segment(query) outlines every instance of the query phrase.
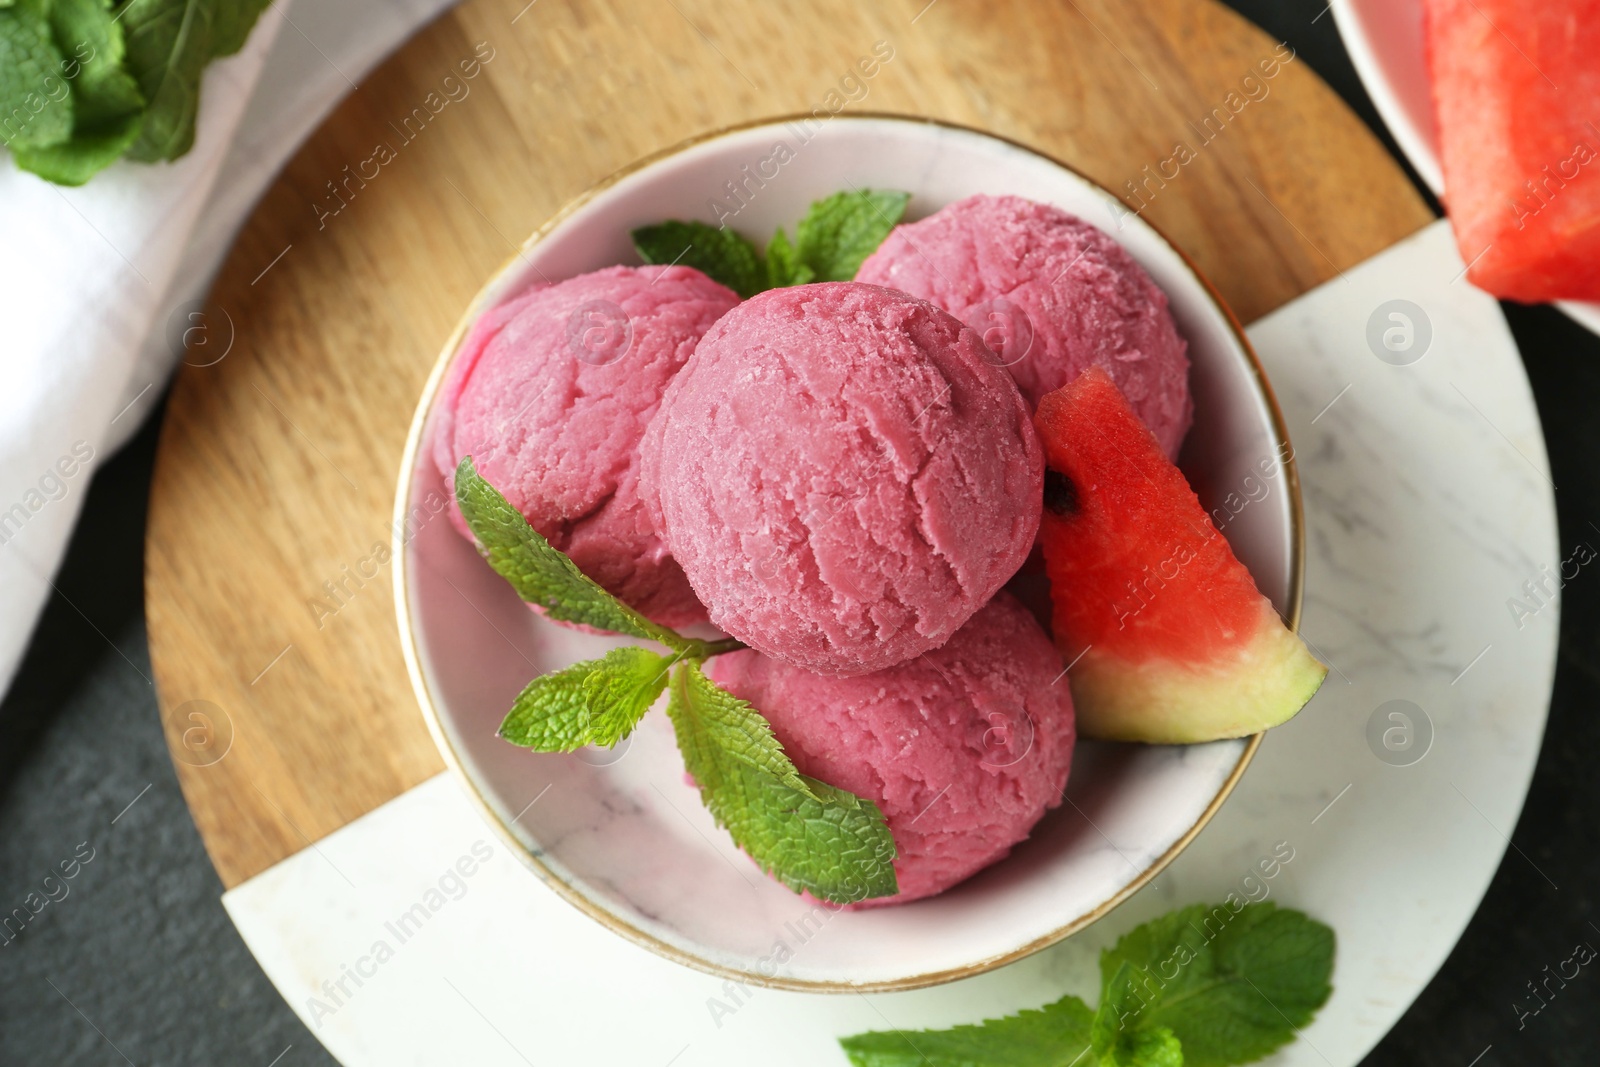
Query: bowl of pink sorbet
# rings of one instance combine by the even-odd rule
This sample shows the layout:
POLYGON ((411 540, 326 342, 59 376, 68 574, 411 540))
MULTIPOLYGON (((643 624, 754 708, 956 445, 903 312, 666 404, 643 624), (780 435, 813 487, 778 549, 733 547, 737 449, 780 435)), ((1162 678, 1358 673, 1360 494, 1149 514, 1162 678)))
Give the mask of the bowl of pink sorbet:
MULTIPOLYGON (((602 180, 535 232, 467 307, 419 401, 400 473, 393 530, 400 637, 422 713, 444 758, 486 820, 547 888, 617 934, 680 963, 752 985, 818 992, 909 990, 983 973, 1051 945, 1100 918, 1152 879, 1205 827, 1246 769, 1262 735, 1181 747, 1073 741, 1069 710, 1064 728, 1016 751, 992 783, 961 780, 925 751, 900 756, 934 801, 921 811, 886 812, 902 854, 925 848, 934 858, 899 881, 908 899, 874 907, 833 907, 764 876, 702 806, 659 706, 618 746, 541 755, 496 736, 508 708, 528 681, 632 641, 556 623, 525 605, 464 538, 443 471, 471 450, 482 473, 524 513, 559 512, 543 532, 588 574, 653 617, 696 637, 720 637, 694 594, 731 541, 702 537, 680 567, 654 530, 666 520, 728 490, 682 456, 722 444, 688 434, 666 435, 672 461, 605 459, 632 450, 702 336, 733 352, 733 366, 680 407, 739 403, 740 369, 724 316, 743 305, 736 294, 678 267, 642 270, 629 233, 670 218, 725 225, 761 243, 780 226, 791 233, 811 203, 848 188, 906 191, 908 238, 862 272, 882 289, 839 296, 859 319, 900 288, 950 286, 940 299, 978 301, 1002 331, 991 365, 1013 364, 1017 314, 1030 346, 1047 341, 1034 319, 1058 312, 970 289, 965 274, 980 273, 1007 204, 1074 216, 1099 260, 1128 261, 1163 313, 1126 312, 1130 330, 1166 330, 1167 370, 1135 368, 1118 383, 1179 464, 1208 510, 1257 486, 1223 529, 1232 549, 1291 627, 1299 621, 1303 563, 1299 489, 1285 427, 1260 366, 1233 316, 1181 252, 1107 191, 1065 165, 1024 146, 975 130, 907 116, 827 114, 775 119, 700 136, 602 180), (924 257, 916 242, 941 237, 929 217, 978 195, 964 260, 924 257), (1048 786, 1048 809, 998 844, 982 837, 1019 824, 976 816, 1048 786), (516 362, 506 346, 576 353, 568 362, 516 362), (966 819, 939 815, 940 773, 949 796, 966 796, 966 819), (1187 357, 1187 395, 1162 386, 1187 357)), ((983 534, 997 546, 980 577, 947 580, 988 603, 954 638, 940 632, 896 656, 923 651, 918 684, 932 693, 949 681, 956 700, 984 700, 995 687, 1044 689, 1057 662, 1017 602, 991 591, 1025 556, 1031 535, 1003 522, 983 534)), ((746 652, 710 674, 799 709, 773 727, 827 755, 882 776, 826 715, 810 717, 804 706, 841 694, 873 701, 872 641, 855 632, 817 638, 806 664, 850 677, 813 684, 746 652)), ((1012 369, 1020 394, 980 416, 964 465, 975 470, 1034 394, 1062 382, 1012 369)), ((796 648, 812 631, 786 631, 783 603, 745 612, 796 648)), ((798 300, 770 296, 740 320, 786 322, 798 300)), ((991 477, 1027 481, 1027 455, 991 477)), ((930 319, 918 337, 960 326, 930 319)), ((773 420, 799 418, 771 402, 773 420)))

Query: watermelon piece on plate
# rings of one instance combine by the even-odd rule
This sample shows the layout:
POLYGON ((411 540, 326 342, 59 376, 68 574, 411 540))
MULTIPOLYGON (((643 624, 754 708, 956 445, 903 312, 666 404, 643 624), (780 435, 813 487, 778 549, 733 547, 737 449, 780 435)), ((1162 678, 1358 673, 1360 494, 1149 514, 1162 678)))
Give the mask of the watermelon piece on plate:
POLYGON ((1600 301, 1600 50, 1600 0, 1425 0, 1425 32, 1445 184, 1444 198, 1470 281, 1496 296, 1531 303, 1560 299, 1600 301))
POLYGON ((1290 719, 1319 688, 1327 672, 1286 625, 1212 522, 1182 473, 1171 463, 1110 378, 1097 367, 1041 400, 1034 420, 1046 453, 1045 504, 1040 536, 1051 586, 1054 637, 1069 665, 1068 674, 1081 735, 1103 739, 1163 743, 1190 743, 1249 735, 1290 719))

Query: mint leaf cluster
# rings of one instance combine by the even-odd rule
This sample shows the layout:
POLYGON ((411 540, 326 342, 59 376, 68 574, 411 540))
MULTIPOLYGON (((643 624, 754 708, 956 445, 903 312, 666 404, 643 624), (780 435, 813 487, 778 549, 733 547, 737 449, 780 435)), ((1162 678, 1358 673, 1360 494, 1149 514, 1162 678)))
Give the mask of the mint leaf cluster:
POLYGON ((813 282, 852 280, 864 259, 875 251, 902 217, 909 200, 909 193, 868 189, 841 192, 813 203, 796 227, 793 242, 781 227, 776 231, 763 256, 747 238, 732 230, 699 222, 669 221, 631 231, 635 248, 647 264, 680 264, 694 267, 746 299, 764 290, 813 282))
POLYGON ((522 597, 554 618, 650 640, 669 649, 669 655, 633 645, 534 679, 521 691, 499 729, 502 739, 542 752, 569 752, 588 745, 613 746, 630 734, 664 690, 670 690, 667 710, 687 769, 718 825, 767 872, 792 889, 840 904, 897 893, 894 843, 881 812, 874 803, 800 774, 757 709, 712 683, 700 666, 708 657, 745 647, 733 639, 712 642, 686 637, 650 621, 608 593, 537 532, 476 470, 471 457, 462 459, 455 476, 456 499, 485 559, 522 597))
POLYGON ((1100 955, 1101 995, 1097 1011, 1072 995, 1038 1009, 947 1030, 870 1032, 844 1038, 840 1044, 855 1067, 1223 1067, 1255 1061, 1293 1040, 1330 996, 1335 943, 1333 930, 1301 913, 1267 903, 1245 904, 1232 897, 1228 904, 1188 906, 1133 929, 1100 955))
POLYGON ((20 167, 58 184, 80 185, 120 157, 149 162, 177 159, 192 148, 202 72, 213 59, 239 51, 268 0, 7 0, 0 0, 0 137, 20 167))

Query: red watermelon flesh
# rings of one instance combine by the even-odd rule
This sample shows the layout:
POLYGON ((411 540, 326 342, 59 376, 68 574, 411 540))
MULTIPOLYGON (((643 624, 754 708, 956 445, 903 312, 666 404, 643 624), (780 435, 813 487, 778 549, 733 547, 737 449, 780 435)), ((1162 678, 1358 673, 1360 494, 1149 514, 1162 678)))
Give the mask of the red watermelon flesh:
POLYGON ((1081 735, 1105 739, 1165 743, 1192 743, 1251 734, 1290 719, 1319 688, 1327 672, 1286 625, 1211 521, 1183 474, 1171 463, 1107 374, 1095 367, 1070 384, 1044 397, 1034 418, 1046 455, 1045 504, 1040 536, 1051 586, 1054 638, 1069 663, 1068 674, 1081 735))
POLYGON ((1470 281, 1496 296, 1532 303, 1558 299, 1600 301, 1600 28, 1600 0, 1425 0, 1426 36, 1445 183, 1444 197, 1470 281))

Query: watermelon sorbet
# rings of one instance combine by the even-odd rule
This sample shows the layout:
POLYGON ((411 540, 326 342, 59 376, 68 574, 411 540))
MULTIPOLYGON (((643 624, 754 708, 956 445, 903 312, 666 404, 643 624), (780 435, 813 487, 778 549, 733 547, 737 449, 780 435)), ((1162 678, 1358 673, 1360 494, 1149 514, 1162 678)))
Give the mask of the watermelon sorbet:
POLYGON ((668 390, 645 442, 644 490, 676 559, 717 627, 764 653, 821 674, 854 675, 891 667, 941 645, 999 590, 1025 560, 1039 526, 1043 473, 1041 449, 1023 399, 974 332, 929 303, 880 287, 843 282, 769 290, 737 306, 711 328, 668 390))
MULTIPOLYGON (((678 626, 705 620, 705 612, 639 498, 640 440, 666 388, 708 328, 739 301, 735 293, 690 267, 613 267, 550 285, 538 285, 480 315, 452 365, 438 401, 432 440, 433 458, 448 488, 461 458, 471 455, 479 473, 522 513, 532 527, 604 588, 660 624, 678 626)), ((450 491, 450 515, 464 535, 471 537, 450 491)))
POLYGON ((1162 289, 1115 239, 1082 219, 1054 207, 1013 196, 976 195, 953 204, 920 221, 898 226, 857 272, 857 281, 898 289, 942 307, 978 332, 993 351, 992 360, 1008 369, 1032 409, 1047 394, 1072 381, 1091 366, 1104 367, 1171 459, 1176 457, 1192 420, 1186 341, 1179 335, 1162 289))
POLYGON ((711 679, 760 709, 800 772, 877 803, 896 843, 897 895, 865 901, 863 905, 898 904, 939 893, 1003 858, 1063 796, 1075 741, 1073 704, 1057 652, 1035 618, 1010 595, 1001 592, 938 649, 891 669, 847 678, 821 676, 749 650, 716 657, 707 664, 711 679))

